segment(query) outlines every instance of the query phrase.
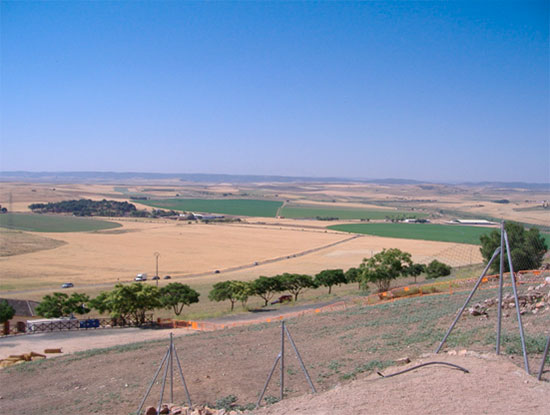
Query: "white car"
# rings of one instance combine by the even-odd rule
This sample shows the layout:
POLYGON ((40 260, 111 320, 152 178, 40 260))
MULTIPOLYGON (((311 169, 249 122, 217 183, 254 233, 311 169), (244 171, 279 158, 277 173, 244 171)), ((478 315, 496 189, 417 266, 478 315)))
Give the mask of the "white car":
POLYGON ((136 278, 135 276, 135 281, 146 281, 147 279, 147 274, 145 273, 139 273, 141 274, 137 274, 136 278))

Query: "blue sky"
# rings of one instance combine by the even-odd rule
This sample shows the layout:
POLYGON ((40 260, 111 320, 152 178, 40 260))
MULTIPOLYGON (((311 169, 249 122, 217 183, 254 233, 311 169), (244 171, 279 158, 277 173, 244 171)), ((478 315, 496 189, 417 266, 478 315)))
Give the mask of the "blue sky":
POLYGON ((376 178, 390 177, 440 181, 481 181, 485 180, 550 182, 549 93, 549 2, 204 2, 150 1, 46 2, 1 1, 1 113, 0 170, 59 171, 144 171, 148 172, 258 174, 376 178))

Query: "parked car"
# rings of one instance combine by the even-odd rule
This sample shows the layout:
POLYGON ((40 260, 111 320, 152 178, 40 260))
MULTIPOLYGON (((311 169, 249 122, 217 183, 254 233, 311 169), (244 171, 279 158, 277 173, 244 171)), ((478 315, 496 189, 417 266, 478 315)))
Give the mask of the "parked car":
POLYGON ((167 275, 162 278, 166 280, 168 279, 171 279, 171 276, 169 275, 167 275))
POLYGON ((62 288, 70 288, 74 287, 74 284, 70 282, 66 282, 68 283, 63 283, 61 287, 62 288))
POLYGON ((154 280, 158 280, 161 278, 159 276, 155 276, 151 279, 154 280))
POLYGON ((281 304, 287 302, 291 302, 292 300, 292 295, 285 295, 281 296, 276 300, 270 303, 272 304, 276 304, 281 303, 281 304))
POLYGON ((214 272, 215 274, 219 274, 220 272, 220 270, 215 270, 214 272))

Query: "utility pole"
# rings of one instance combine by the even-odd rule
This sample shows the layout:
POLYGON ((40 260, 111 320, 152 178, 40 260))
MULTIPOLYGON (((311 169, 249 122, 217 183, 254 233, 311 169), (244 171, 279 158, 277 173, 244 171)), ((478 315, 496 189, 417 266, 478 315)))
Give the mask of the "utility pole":
POLYGON ((159 252, 155 252, 154 254, 156 261, 156 271, 155 275, 156 285, 158 287, 159 278, 158 271, 158 259, 160 255, 160 253, 159 252))

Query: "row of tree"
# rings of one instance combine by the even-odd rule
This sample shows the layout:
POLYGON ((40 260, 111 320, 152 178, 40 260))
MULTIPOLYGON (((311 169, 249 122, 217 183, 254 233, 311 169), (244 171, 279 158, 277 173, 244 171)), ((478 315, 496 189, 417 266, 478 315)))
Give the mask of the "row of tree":
POLYGON ((147 312, 157 309, 172 309, 176 315, 180 315, 184 306, 198 302, 200 294, 186 284, 174 282, 159 289, 152 285, 135 283, 124 285, 119 283, 110 291, 101 292, 97 297, 90 299, 88 295, 80 293, 67 294, 58 292, 45 296, 35 310, 40 315, 47 318, 53 318, 78 314, 82 315, 89 313, 93 308, 102 314, 109 313, 112 317, 125 322, 132 322, 142 325, 145 321, 147 312))
POLYGON ((263 299, 265 307, 277 293, 289 293, 293 295, 296 302, 302 292, 310 288, 327 287, 330 295, 333 286, 352 283, 358 283, 360 289, 367 290, 369 282, 375 284, 381 293, 390 289, 391 281, 399 277, 413 276, 415 279, 425 271, 427 278, 436 278, 451 274, 451 267, 436 260, 427 265, 413 263, 410 254, 396 249, 386 249, 370 258, 365 258, 360 266, 351 268, 345 272, 341 269, 329 269, 321 271, 313 277, 309 275, 286 273, 270 277, 261 276, 255 280, 248 282, 235 280, 225 281, 214 284, 209 296, 210 301, 230 301, 232 311, 236 302, 240 301, 244 306, 250 297, 257 296, 263 299))

